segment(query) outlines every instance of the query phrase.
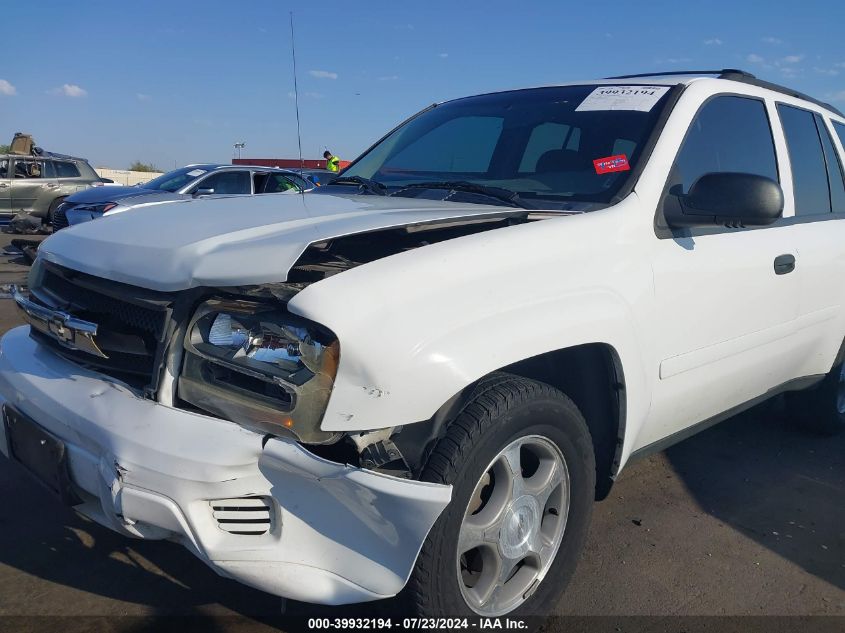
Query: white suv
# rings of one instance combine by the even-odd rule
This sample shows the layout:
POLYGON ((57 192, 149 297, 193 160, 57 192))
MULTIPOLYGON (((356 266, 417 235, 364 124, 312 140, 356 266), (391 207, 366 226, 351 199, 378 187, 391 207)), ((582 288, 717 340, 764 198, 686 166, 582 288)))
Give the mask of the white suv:
POLYGON ((830 106, 738 71, 621 78, 482 95, 432 106, 401 125, 368 150, 332 184, 308 195, 205 200, 182 205, 177 214, 163 205, 60 232, 43 243, 26 292, 15 296, 28 325, 2 337, 0 384, 6 418, 0 448, 88 517, 129 536, 179 541, 219 573, 280 596, 331 605, 402 595, 407 613, 493 616, 550 610, 572 575, 588 528, 593 500, 605 496, 624 465, 783 391, 808 427, 831 434, 845 427, 845 382, 842 377, 845 330, 845 118, 830 106))

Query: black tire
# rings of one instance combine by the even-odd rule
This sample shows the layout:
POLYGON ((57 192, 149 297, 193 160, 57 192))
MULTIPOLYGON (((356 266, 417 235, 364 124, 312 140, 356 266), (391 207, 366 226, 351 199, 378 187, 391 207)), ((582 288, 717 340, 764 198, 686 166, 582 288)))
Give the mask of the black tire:
POLYGON ((64 201, 67 196, 57 198, 52 202, 48 210, 47 215, 45 219, 45 224, 53 228, 54 215, 55 211, 64 201))
POLYGON ((830 371, 821 383, 811 388, 801 391, 786 394, 789 417, 803 429, 815 434, 826 436, 833 436, 845 431, 845 376, 843 376, 843 363, 839 363, 830 371))
POLYGON ((497 374, 477 387, 472 398, 450 425, 431 453, 421 476, 424 481, 453 485, 452 501, 432 528, 421 550, 414 570, 400 599, 404 611, 425 616, 472 616, 476 614, 463 598, 458 569, 458 534, 467 508, 476 486, 488 467, 501 450, 520 437, 540 436, 549 440, 560 450, 569 472, 570 488, 569 510, 560 546, 545 575, 531 596, 507 615, 543 615, 554 607, 574 572, 588 531, 595 491, 595 462, 590 434, 580 411, 566 395, 546 384, 506 374, 497 374))

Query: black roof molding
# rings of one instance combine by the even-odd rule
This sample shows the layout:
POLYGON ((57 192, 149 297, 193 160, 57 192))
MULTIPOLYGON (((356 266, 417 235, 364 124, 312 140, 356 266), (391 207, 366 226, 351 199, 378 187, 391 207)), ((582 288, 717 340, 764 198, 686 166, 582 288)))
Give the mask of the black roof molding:
POLYGON ((659 77, 685 75, 701 76, 702 75, 715 75, 719 78, 728 78, 732 79, 736 76, 746 77, 752 79, 756 79, 754 75, 738 69, 722 69, 720 70, 687 70, 671 71, 652 73, 645 73, 608 77, 605 79, 627 79, 653 77, 659 77))
MULTIPOLYGON (((830 111, 841 117, 845 116, 839 109, 828 103, 814 98, 806 94, 790 88, 777 84, 755 78, 751 79, 736 79, 738 81, 773 91, 807 101, 830 111)), ((727 79, 733 79, 733 77, 723 77, 727 79)))
POLYGON ((605 79, 629 79, 655 77, 686 76, 704 76, 711 75, 717 78, 735 81, 759 87, 807 101, 824 108, 840 116, 845 117, 843 113, 832 105, 790 88, 774 83, 759 79, 754 75, 745 71, 737 69, 723 69, 719 70, 686 70, 638 74, 609 77, 605 79))

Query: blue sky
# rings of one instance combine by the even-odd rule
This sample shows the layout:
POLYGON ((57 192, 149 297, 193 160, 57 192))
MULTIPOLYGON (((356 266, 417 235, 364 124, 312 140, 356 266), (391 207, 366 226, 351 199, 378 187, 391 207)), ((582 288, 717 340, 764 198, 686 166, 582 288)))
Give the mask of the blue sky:
POLYGON ((669 2, 435 1, 400 2, 323 0, 319 2, 150 0, 145 2, 0 0, 6 63, 0 66, 0 142, 7 142, 15 131, 31 132, 45 149, 86 156, 94 165, 124 168, 136 158, 166 168, 191 162, 231 160, 233 142, 246 141, 245 157, 296 157, 297 149, 290 48, 289 11, 294 11, 304 156, 316 159, 326 146, 346 160, 354 157, 402 119, 432 102, 479 92, 619 74, 690 68, 738 67, 845 107, 845 4, 842 0, 669 2))

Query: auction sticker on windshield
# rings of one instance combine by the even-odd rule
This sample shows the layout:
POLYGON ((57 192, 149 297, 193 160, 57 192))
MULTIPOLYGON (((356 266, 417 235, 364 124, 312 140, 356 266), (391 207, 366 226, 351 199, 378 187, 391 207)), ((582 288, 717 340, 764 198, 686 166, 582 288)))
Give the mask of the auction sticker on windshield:
POLYGON ((630 166, 625 154, 597 159, 593 161, 594 167, 597 174, 603 174, 630 170, 630 166))
POLYGON ((577 107, 575 111, 598 111, 623 110, 649 112, 664 94, 669 90, 669 86, 602 86, 597 88, 587 96, 583 102, 577 107))

